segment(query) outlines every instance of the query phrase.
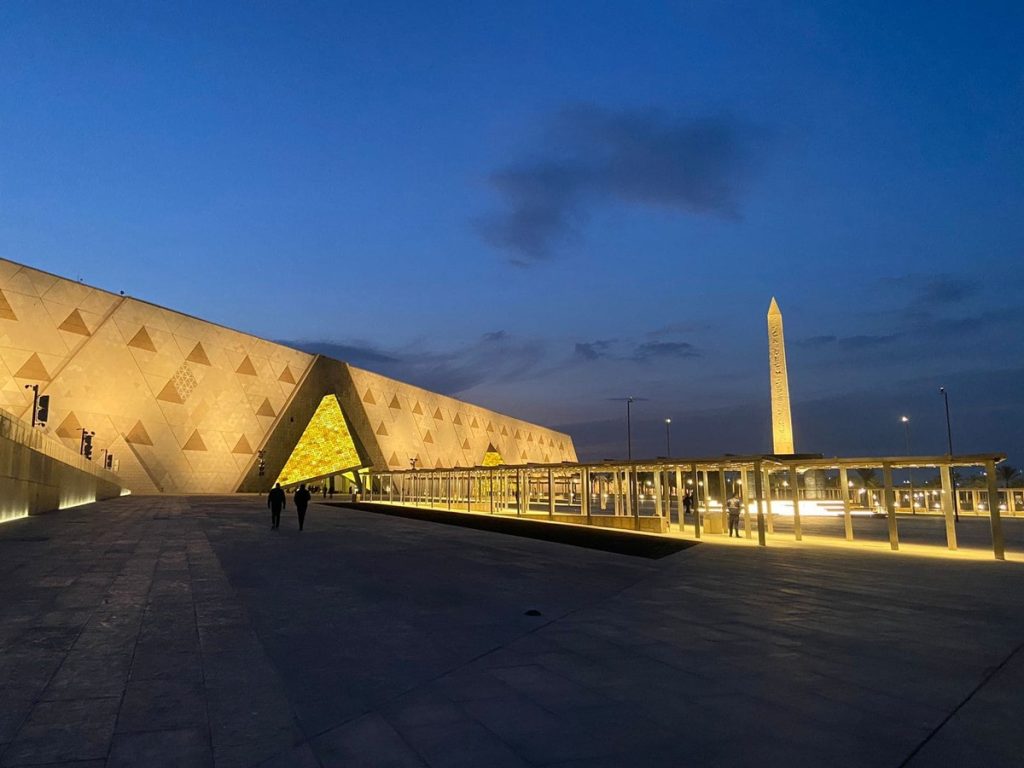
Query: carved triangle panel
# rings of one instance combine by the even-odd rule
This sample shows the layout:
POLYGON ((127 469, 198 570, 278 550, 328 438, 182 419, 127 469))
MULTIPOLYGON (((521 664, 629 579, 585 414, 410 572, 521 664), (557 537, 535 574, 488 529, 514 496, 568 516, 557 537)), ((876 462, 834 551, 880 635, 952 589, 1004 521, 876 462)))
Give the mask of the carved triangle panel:
POLYGON ((51 377, 37 354, 33 353, 23 365, 14 373, 14 377, 18 378, 42 381, 50 381, 51 377))
POLYGON ((128 346, 152 352, 156 352, 157 350, 145 326, 142 326, 136 333, 128 343, 128 346))
POLYGON ((269 398, 265 398, 256 413, 257 416, 276 417, 277 415, 270 403, 269 398))
POLYGON ((296 385, 296 380, 289 366, 286 365, 284 369, 278 378, 278 381, 289 384, 296 385))
POLYGON ((204 452, 208 450, 205 443, 197 430, 196 429, 182 447, 182 450, 193 451, 199 451, 204 452))
POLYGON ((247 437, 243 434, 239 439, 231 452, 235 454, 252 454, 253 452, 247 437))
POLYGON ((247 354, 236 370, 236 373, 243 375, 257 376, 257 372, 249 356, 247 354))
POLYGON ((19 320, 3 291, 0 291, 0 319, 4 319, 16 321, 19 320))
POLYGON ((153 442, 140 419, 132 428, 124 438, 129 443, 139 445, 152 446, 153 442))
POLYGON ((165 402, 177 404, 183 404, 184 400, 180 395, 173 380, 168 381, 162 389, 157 395, 157 399, 165 402))
POLYGON ((79 436, 82 425, 72 410, 65 418, 57 429, 56 434, 61 437, 66 438, 71 438, 79 436))
POLYGON ((186 359, 187 361, 206 366, 211 366, 211 363, 207 354, 201 342, 197 342, 195 346, 186 359))
POLYGON ((74 309, 58 327, 61 330, 88 337, 91 334, 87 326, 78 309, 74 309))

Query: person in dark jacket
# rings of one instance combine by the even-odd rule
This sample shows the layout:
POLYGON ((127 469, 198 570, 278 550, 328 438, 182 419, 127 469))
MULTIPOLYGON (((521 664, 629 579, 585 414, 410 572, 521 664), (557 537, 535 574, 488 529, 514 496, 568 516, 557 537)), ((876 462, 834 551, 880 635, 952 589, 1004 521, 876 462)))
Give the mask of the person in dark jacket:
POLYGON ((279 529, 281 513, 286 505, 286 497, 285 492, 281 487, 280 483, 277 483, 273 489, 268 493, 268 508, 270 508, 272 516, 272 529, 279 529))
POLYGON ((299 530, 302 531, 304 526, 304 522, 308 504, 311 498, 311 494, 304 484, 300 484, 299 488, 294 495, 294 501, 297 513, 299 530))

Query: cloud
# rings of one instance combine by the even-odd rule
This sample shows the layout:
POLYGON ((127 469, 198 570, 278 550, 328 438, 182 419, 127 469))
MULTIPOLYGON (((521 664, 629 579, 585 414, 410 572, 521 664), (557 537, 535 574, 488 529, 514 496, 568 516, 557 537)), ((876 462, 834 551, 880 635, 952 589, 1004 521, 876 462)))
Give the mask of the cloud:
POLYGON ((700 353, 696 351, 692 344, 685 342, 649 342, 638 345, 634 350, 633 359, 639 361, 646 361, 657 358, 686 358, 699 357, 700 353))
POLYGON ((630 342, 612 339, 575 343, 573 357, 578 360, 594 361, 603 359, 632 362, 647 362, 654 359, 678 358, 676 359, 699 357, 700 353, 691 343, 680 341, 653 341, 636 344, 629 348, 630 342))
POLYGON ((355 342, 348 344, 325 341, 314 341, 302 340, 296 341, 281 340, 274 342, 302 350, 312 354, 318 354, 347 362, 357 366, 370 365, 392 364, 398 362, 398 358, 367 343, 355 342))
POLYGON ((475 223, 482 238, 493 247, 510 252, 512 262, 524 266, 551 258, 559 246, 578 238, 593 205, 609 201, 664 208, 674 212, 730 217, 738 217, 738 201, 750 171, 752 131, 742 122, 725 116, 695 119, 678 119, 658 110, 636 111, 615 111, 588 104, 562 109, 550 122, 542 150, 533 157, 521 159, 491 173, 488 180, 502 201, 502 209, 478 219, 475 223))
POLYGON ((913 294, 907 311, 918 311, 922 306, 929 307, 960 303, 977 294, 981 288, 981 282, 974 278, 957 275, 946 274, 928 275, 909 274, 892 279, 891 284, 901 290, 909 291, 913 294))
POLYGON ((830 346, 838 341, 838 337, 834 335, 820 335, 797 340, 796 345, 809 348, 817 348, 830 346))
POLYGON ((834 335, 822 335, 805 338, 796 342, 798 346, 811 349, 826 349, 835 346, 849 350, 867 349, 888 344, 900 338, 902 334, 884 334, 876 335, 864 334, 842 337, 834 335))
POLYGON ((488 382, 518 380, 534 374, 546 355, 545 343, 537 340, 519 340, 500 330, 483 334, 478 340, 448 351, 433 351, 425 349, 422 343, 412 343, 401 349, 385 351, 370 345, 329 341, 280 341, 280 343, 315 354, 321 354, 359 366, 363 366, 385 375, 443 394, 456 394, 488 382))
POLYGON ((611 357, 610 349, 614 340, 597 340, 592 342, 575 343, 574 352, 575 357, 590 361, 604 358, 611 357))

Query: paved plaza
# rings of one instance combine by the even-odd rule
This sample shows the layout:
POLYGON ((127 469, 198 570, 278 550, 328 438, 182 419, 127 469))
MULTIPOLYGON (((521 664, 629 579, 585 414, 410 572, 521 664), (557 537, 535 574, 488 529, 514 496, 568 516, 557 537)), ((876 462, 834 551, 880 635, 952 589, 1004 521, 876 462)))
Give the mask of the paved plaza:
MULTIPOLYGON (((1024 651, 1024 566, 1017 562, 916 556, 877 549, 815 546, 758 547, 704 543, 657 560, 316 504, 300 534, 292 515, 273 533, 262 498, 207 497, 127 497, 0 525, 0 766, 524 766, 1001 766, 1024 765, 1024 651)), ((1008 542, 1020 540, 1019 521, 1007 521, 1008 542)))

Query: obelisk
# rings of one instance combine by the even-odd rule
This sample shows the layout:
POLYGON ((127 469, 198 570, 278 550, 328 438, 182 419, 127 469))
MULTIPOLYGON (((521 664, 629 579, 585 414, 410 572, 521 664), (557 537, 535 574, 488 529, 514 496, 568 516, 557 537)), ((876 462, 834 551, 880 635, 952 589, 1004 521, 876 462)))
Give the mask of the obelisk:
POLYGON ((769 346, 773 447, 774 454, 794 454, 794 446, 789 393, 782 315, 775 298, 773 296, 767 316, 769 346))

